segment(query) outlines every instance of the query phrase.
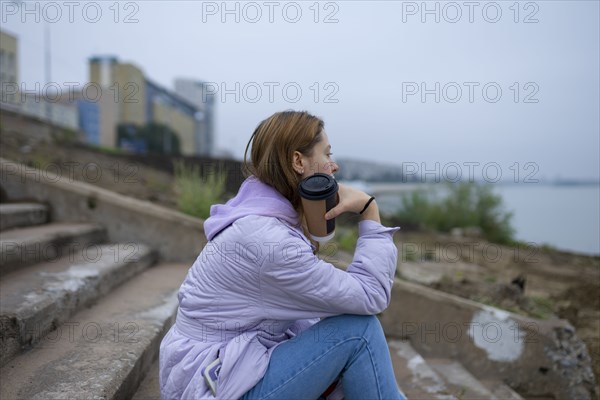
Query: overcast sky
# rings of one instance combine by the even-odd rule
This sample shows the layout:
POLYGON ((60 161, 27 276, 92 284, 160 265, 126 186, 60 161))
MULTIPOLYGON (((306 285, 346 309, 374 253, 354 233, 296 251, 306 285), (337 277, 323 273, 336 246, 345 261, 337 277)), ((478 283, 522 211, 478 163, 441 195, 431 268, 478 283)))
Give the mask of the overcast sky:
POLYGON ((227 14, 221 2, 172 1, 98 2, 29 2, 24 5, 2 1, 2 28, 18 36, 20 56, 20 80, 30 89, 38 82, 44 85, 44 25, 51 27, 52 82, 88 82, 88 57, 95 55, 113 55, 139 66, 149 78, 171 89, 176 76, 214 82, 220 91, 216 114, 216 145, 241 158, 246 143, 257 124, 272 113, 284 109, 306 110, 323 118, 335 158, 356 158, 397 164, 416 163, 423 169, 433 170, 458 163, 466 176, 469 162, 476 178, 481 177, 484 164, 497 163, 504 178, 600 178, 599 1, 467 2, 336 1, 332 2, 226 2, 227 14))

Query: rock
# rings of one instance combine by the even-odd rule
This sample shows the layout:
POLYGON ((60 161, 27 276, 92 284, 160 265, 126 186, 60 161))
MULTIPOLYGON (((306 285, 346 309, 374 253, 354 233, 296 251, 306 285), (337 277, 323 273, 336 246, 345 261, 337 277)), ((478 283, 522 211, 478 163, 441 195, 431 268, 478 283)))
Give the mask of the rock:
POLYGON ((521 293, 523 293, 525 289, 526 279, 526 277, 522 274, 519 275, 511 281, 511 285, 512 284, 520 288, 521 293))
POLYGON ((464 235, 465 237, 476 238, 482 238, 483 236, 483 232, 481 228, 476 226, 471 226, 473 227, 468 227, 464 228, 464 235))
POLYGON ((450 231, 451 236, 456 237, 461 237, 463 236, 463 232, 462 228, 454 227, 456 228, 452 228, 450 231))
POLYGON ((455 227, 450 230, 450 235, 454 237, 477 238, 483 238, 483 232, 481 228, 474 226, 470 227, 455 227))

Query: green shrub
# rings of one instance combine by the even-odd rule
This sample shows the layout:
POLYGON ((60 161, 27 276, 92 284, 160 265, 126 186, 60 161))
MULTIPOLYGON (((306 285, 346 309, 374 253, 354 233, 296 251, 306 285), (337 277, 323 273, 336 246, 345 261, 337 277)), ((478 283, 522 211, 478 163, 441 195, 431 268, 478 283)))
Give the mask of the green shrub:
MULTIPOLYGON (((210 213, 210 207, 219 202, 225 192, 226 174, 222 172, 209 175, 203 178, 197 165, 190 168, 186 167, 183 161, 174 162, 175 180, 175 187, 178 209, 182 212, 197 217, 205 219, 209 217, 210 213)), ((224 171, 224 168, 217 168, 216 171, 224 171)))
POLYGON ((545 297, 539 296, 530 296, 528 299, 528 305, 527 310, 528 314, 536 318, 543 319, 547 319, 551 317, 554 313, 553 311, 555 306, 554 302, 550 299, 545 297))
POLYGON ((97 150, 102 153, 110 155, 120 155, 127 154, 127 152, 119 148, 99 145, 88 145, 91 147, 97 150))
POLYGON ((432 200, 432 190, 425 190, 421 189, 406 193, 401 193, 402 203, 402 209, 397 213, 397 217, 404 222, 423 228, 427 227, 434 211, 435 205, 432 200))
POLYGON ((155 191, 166 192, 170 190, 171 188, 170 184, 167 183, 162 181, 154 174, 148 174, 146 180, 146 187, 150 189, 155 191))
POLYGON ((358 232, 357 228, 353 227, 351 228, 347 228, 343 229, 337 228, 341 231, 337 240, 341 249, 348 252, 352 252, 355 250, 358 238, 358 232))
POLYGON ((464 182, 456 184, 447 183, 448 194, 443 197, 432 187, 401 194, 401 207, 396 216, 400 220, 420 227, 424 229, 431 229, 448 233, 452 228, 480 227, 485 238, 492 242, 507 244, 513 241, 514 230, 510 223, 513 213, 502 210, 502 198, 492 192, 491 184, 478 184, 474 182, 464 182))
POLYGON ((66 128, 58 128, 54 127, 56 128, 51 129, 51 134, 54 141, 58 144, 66 144, 76 142, 79 136, 79 132, 66 128))

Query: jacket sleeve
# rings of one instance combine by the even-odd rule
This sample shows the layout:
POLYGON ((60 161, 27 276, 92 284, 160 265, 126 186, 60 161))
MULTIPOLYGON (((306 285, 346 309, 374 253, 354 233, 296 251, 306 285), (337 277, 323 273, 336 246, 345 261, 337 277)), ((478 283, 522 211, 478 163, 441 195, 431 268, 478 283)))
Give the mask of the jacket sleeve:
POLYGON ((268 259, 262 263, 260 271, 260 286, 261 305, 269 318, 280 319, 296 319, 333 316, 346 313, 350 314, 371 315, 379 313, 388 307, 397 263, 397 249, 393 241, 393 235, 400 227, 388 228, 372 220, 359 221, 359 235, 353 260, 345 272, 315 256, 308 242, 297 236, 290 237, 279 243, 274 252, 272 260, 268 259))

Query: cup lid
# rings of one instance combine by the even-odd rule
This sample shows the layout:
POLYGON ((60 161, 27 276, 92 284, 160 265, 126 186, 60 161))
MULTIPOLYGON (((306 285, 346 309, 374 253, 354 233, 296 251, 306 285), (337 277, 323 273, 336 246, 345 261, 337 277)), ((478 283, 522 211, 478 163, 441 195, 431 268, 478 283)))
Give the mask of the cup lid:
POLYGON ((330 196, 338 191, 338 185, 335 179, 330 175, 323 173, 316 173, 307 177, 300 182, 299 188, 300 196, 310 200, 320 200, 330 196))

